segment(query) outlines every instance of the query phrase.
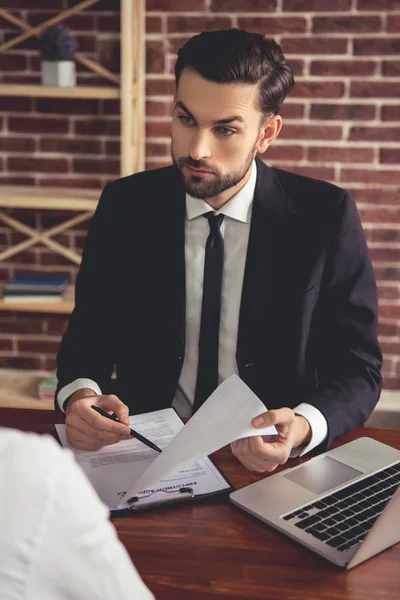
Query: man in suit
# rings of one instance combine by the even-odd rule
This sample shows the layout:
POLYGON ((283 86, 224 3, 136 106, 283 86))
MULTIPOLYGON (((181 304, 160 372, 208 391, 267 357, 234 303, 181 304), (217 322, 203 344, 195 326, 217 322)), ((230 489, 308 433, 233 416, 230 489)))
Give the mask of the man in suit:
POLYGON ((294 84, 292 72, 276 41, 238 30, 202 33, 189 41, 179 52, 175 72, 177 86, 172 123, 172 146, 173 166, 118 179, 105 187, 88 234, 76 286, 76 305, 58 355, 58 404, 65 411, 69 443, 77 448, 94 449, 127 437, 128 412, 138 413, 174 406, 182 416, 190 416, 223 379, 236 372, 270 409, 260 419, 260 425, 276 424, 279 436, 267 442, 260 435, 232 443, 232 451, 247 468, 259 471, 272 470, 294 455, 328 447, 334 439, 367 419, 378 399, 381 387, 381 355, 377 339, 377 304, 375 280, 355 203, 349 193, 331 184, 271 168, 255 157, 263 155, 282 129, 280 106, 294 84), (122 423, 112 423, 89 408, 93 402, 117 414, 122 423), (113 388, 110 380, 114 364, 118 375, 113 388))

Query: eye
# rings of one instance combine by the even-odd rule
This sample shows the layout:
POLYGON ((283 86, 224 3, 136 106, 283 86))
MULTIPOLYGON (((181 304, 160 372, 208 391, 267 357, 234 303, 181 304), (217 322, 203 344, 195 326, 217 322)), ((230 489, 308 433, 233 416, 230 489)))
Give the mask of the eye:
POLYGON ((228 137, 235 134, 237 132, 233 130, 228 128, 223 127, 219 127, 217 131, 222 135, 226 137, 228 137))
POLYGON ((181 115, 177 118, 185 125, 190 125, 194 123, 193 119, 187 115, 181 115))

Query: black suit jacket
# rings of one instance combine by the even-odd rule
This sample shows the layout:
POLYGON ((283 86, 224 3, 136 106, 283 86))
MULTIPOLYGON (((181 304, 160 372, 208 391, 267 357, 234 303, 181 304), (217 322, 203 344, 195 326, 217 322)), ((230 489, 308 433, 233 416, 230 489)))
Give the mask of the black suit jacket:
MULTIPOLYGON (((381 355, 377 339, 377 306, 376 285, 358 213, 353 199, 347 192, 331 184, 271 168, 257 160, 257 176, 242 294, 236 357, 240 376, 270 409, 286 406, 293 407, 304 401, 316 406, 327 418, 329 433, 324 449, 337 437, 365 422, 378 400, 381 388, 381 355)), ((185 194, 179 173, 174 166, 121 178, 107 185, 102 194, 88 233, 76 285, 76 305, 62 341, 58 357, 59 389, 79 377, 94 379, 105 393, 113 391, 130 407, 131 414, 169 407, 173 400, 184 358, 185 306, 184 226, 185 194), (117 380, 113 388, 110 379, 114 363, 117 370, 117 380)))

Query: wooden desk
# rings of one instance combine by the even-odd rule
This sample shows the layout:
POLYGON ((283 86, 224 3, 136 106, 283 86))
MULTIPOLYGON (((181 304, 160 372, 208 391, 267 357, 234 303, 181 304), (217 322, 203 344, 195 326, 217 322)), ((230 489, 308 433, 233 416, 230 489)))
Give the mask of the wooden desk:
MULTIPOLYGON (((235 507, 225 497, 206 501, 197 505, 173 507, 161 510, 113 520, 120 538, 128 550, 141 575, 158 600, 200 600, 212 598, 216 600, 279 600, 363 600, 367 598, 385 600, 398 600, 400 596, 400 543, 348 572, 343 571, 235 507)), ((0 408, 0 425, 46 433, 53 420, 53 412, 0 408)), ((227 448, 214 454, 215 461, 237 488, 258 480, 260 476, 249 473, 236 461, 227 448)), ((400 449, 400 430, 361 428, 342 438, 343 443, 364 435, 369 436, 400 449)))

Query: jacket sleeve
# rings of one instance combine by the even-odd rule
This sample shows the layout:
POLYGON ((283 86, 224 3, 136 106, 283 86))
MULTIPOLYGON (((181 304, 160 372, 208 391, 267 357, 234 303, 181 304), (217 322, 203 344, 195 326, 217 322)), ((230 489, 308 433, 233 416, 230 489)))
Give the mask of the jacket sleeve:
POLYGON ((82 260, 76 281, 75 294, 75 307, 71 315, 67 329, 62 339, 57 358, 57 371, 58 385, 56 396, 61 388, 79 378, 91 379, 96 382, 105 394, 108 388, 115 360, 115 346, 112 326, 114 309, 113 300, 114 255, 115 225, 111 190, 112 184, 108 184, 104 189, 89 228, 83 251, 82 260))
POLYGON ((380 370, 382 358, 377 336, 378 309, 377 302, 377 290, 373 270, 355 201, 349 193, 343 192, 337 221, 328 253, 321 289, 321 294, 315 316, 314 337, 314 347, 318 388, 304 400, 320 410, 328 422, 328 435, 320 450, 324 450, 338 437, 365 422, 379 399, 382 383, 380 370))

